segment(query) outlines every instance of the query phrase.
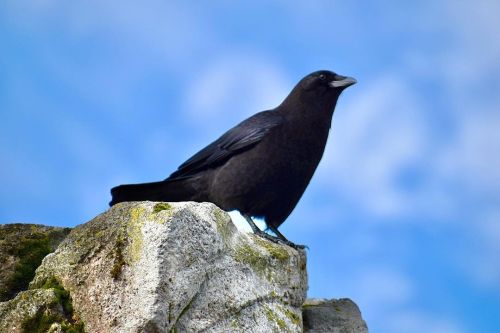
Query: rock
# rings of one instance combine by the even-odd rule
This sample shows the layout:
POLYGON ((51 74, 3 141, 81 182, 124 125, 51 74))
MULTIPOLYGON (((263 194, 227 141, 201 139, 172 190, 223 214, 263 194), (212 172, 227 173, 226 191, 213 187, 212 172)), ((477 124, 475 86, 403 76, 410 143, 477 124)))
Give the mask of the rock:
POLYGON ((360 311, 356 304, 349 299, 330 300, 320 299, 308 299, 303 306, 303 318, 304 332, 311 333, 368 333, 367 325, 362 318, 360 311))
POLYGON ((238 231, 226 213, 212 204, 135 202, 119 204, 87 223, 73 229, 48 227, 23 224, 0 226, 0 280, 5 301, 0 303, 0 332, 43 332, 54 333, 111 332, 303 332, 367 333, 367 329, 356 305, 349 300, 307 300, 303 306, 307 288, 306 261, 305 252, 275 244, 256 236, 238 231), (24 289, 34 274, 28 290, 19 292, 24 289), (42 264, 33 272, 45 255, 42 264))
POLYGON ((36 269, 47 254, 54 251, 59 244, 66 236, 70 232, 70 228, 47 227, 40 225, 17 223, 19 224, 12 224, 0 225, 0 302, 11 299, 19 292, 27 289, 29 282, 33 279, 36 269))
POLYGON ((65 332, 79 333, 83 332, 83 323, 74 315, 69 294, 57 284, 46 285, 38 289, 20 292, 14 299, 9 301, 0 303, 0 332, 10 333, 65 332))
MULTIPOLYGON (((278 245, 251 234, 242 233, 237 230, 226 213, 210 203, 163 203, 144 202, 119 204, 93 220, 74 229, 55 252, 45 258, 30 286, 31 292, 38 291, 55 282, 68 293, 68 299, 74 312, 67 324, 84 323, 86 332, 302 332, 302 305, 306 297, 307 283, 305 253, 283 245, 278 245)), ((52 324, 62 324, 55 319, 52 324)))

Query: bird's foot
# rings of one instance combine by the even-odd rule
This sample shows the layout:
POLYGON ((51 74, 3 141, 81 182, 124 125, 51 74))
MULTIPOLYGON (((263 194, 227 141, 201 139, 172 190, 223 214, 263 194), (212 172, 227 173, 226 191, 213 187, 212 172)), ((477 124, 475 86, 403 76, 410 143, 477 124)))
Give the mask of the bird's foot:
POLYGON ((253 221, 250 216, 246 215, 242 215, 247 221, 251 227, 254 233, 255 234, 261 237, 278 244, 282 244, 287 245, 297 250, 307 248, 307 246, 303 245, 299 245, 292 242, 285 238, 276 228, 269 226, 268 228, 278 236, 274 236, 270 235, 258 228, 256 224, 253 221))
POLYGON ((307 248, 308 250, 308 247, 304 245, 296 244, 288 240, 278 229, 278 228, 271 225, 268 225, 268 229, 272 231, 282 243, 287 245, 297 250, 299 249, 303 249, 307 248))
POLYGON ((286 245, 287 245, 295 249, 296 250, 300 250, 309 249, 308 246, 300 244, 296 244, 292 242, 287 240, 285 241, 280 239, 279 241, 286 245))
POLYGON ((286 245, 291 247, 297 250, 301 250, 307 248, 307 246, 298 244, 296 244, 286 239, 281 239, 281 238, 270 235, 263 231, 259 229, 258 231, 254 231, 254 235, 255 234, 272 242, 278 244, 286 245))

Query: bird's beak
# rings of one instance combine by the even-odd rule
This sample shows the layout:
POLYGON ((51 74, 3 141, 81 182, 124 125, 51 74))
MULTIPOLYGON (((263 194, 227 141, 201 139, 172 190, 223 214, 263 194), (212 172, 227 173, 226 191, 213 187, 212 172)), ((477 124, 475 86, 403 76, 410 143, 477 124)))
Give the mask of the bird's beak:
POLYGON ((351 77, 349 77, 337 75, 334 81, 331 81, 329 84, 330 87, 337 88, 341 87, 346 88, 358 82, 357 81, 357 80, 351 77))

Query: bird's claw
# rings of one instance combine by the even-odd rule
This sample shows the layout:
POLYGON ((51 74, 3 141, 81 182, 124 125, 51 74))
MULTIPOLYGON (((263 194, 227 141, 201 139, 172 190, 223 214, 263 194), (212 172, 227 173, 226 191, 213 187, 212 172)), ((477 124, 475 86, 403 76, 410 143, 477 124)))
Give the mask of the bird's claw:
POLYGON ((268 240, 274 243, 279 244, 290 246, 296 250, 302 250, 308 248, 307 246, 293 243, 293 242, 286 240, 270 235, 265 232, 261 230, 258 231, 253 233, 259 236, 268 240))

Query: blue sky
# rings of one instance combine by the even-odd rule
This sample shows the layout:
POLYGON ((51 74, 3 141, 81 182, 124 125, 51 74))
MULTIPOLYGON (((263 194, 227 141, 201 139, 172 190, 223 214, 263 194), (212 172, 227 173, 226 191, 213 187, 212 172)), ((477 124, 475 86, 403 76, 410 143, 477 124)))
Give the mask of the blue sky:
POLYGON ((359 83, 345 91, 338 103, 325 155, 303 199, 280 230, 293 241, 308 245, 309 297, 350 297, 358 303, 372 332, 391 333, 497 333, 500 309, 500 36, 500 4, 496 1, 421 1, 412 3, 396 1, 255 1, 249 2, 213 1, 209 4, 186 1, 41 1, 7 0, 0 5, 0 185, 0 223, 24 222, 71 227, 87 221, 107 209, 110 188, 119 184, 163 179, 200 148, 249 115, 276 106, 299 79, 313 70, 328 69, 357 78, 359 83))

